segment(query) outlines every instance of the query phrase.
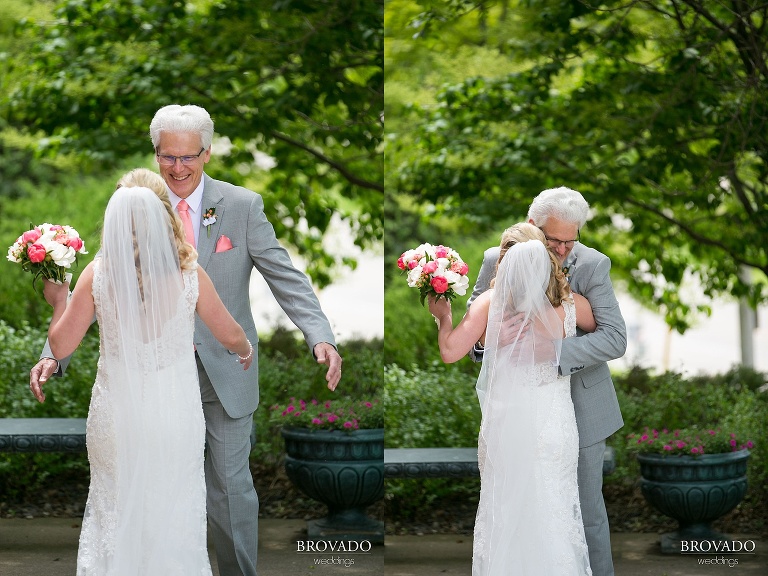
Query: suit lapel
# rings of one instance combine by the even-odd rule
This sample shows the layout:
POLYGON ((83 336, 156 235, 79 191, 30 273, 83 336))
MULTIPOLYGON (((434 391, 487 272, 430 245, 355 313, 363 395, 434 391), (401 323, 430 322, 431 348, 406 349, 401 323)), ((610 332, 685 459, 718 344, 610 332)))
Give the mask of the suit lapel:
POLYGON ((210 208, 215 208, 215 212, 216 222, 208 226, 204 226, 201 219, 200 228, 198 238, 198 261, 199 265, 205 268, 211 256, 214 252, 225 211, 225 207, 222 202, 223 198, 214 181, 208 175, 204 174, 204 187, 202 205, 201 207, 203 214, 210 208))
POLYGON ((564 268, 567 268, 566 277, 571 287, 574 291, 578 291, 577 284, 577 279, 574 274, 576 273, 577 266, 579 243, 573 249, 566 260, 563 265, 564 268))

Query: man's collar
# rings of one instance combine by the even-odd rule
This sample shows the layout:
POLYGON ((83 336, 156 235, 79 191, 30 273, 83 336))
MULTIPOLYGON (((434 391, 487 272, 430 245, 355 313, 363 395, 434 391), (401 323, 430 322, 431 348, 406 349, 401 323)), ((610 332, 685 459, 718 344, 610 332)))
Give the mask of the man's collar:
MULTIPOLYGON (((202 204, 204 185, 204 178, 201 178, 199 184, 190 196, 186 198, 187 203, 192 212, 199 213, 202 204)), ((175 210, 178 203, 181 199, 170 190, 167 185, 166 185, 172 205, 175 210)))

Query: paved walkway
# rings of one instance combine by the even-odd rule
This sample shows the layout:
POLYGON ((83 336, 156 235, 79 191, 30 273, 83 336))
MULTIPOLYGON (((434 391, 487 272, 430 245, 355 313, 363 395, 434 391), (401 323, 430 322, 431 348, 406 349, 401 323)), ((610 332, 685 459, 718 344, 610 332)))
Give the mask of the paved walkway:
MULTIPOLYGON (((768 542, 752 538, 755 543, 755 554, 745 555, 683 555, 661 554, 658 534, 614 533, 612 537, 615 576, 768 576, 768 542)), ((389 576, 470 576, 471 570, 472 538, 453 535, 431 535, 422 537, 390 536, 386 538, 384 575, 389 576)), ((733 536, 734 540, 749 540, 749 536, 733 536)))
MULTIPOLYGON (((299 520, 275 520, 265 519, 260 521, 259 576, 337 576, 341 575, 432 576, 470 576, 472 538, 458 535, 388 536, 385 545, 372 546, 370 554, 342 554, 297 553, 297 542, 304 538, 305 521, 299 520)), ((768 542, 748 535, 734 535, 732 539, 744 542, 752 539, 756 545, 754 555, 662 555, 659 549, 659 536, 655 534, 613 534, 612 539, 616 576, 768 576, 768 542)), ((55 519, 0 519, 0 576, 74 576, 80 519, 55 519)))
MULTIPOLYGON (((80 523, 79 519, 46 518, 26 519, 0 519, 0 576, 74 576, 76 569, 76 560, 80 523)), ((259 576, 335 576, 344 575, 379 576, 384 573, 384 547, 373 545, 369 553, 340 553, 326 554, 297 552, 297 542, 305 538, 306 522, 301 520, 279 520, 261 519, 259 523, 259 576)), ((214 564, 213 576, 220 576, 214 564)))

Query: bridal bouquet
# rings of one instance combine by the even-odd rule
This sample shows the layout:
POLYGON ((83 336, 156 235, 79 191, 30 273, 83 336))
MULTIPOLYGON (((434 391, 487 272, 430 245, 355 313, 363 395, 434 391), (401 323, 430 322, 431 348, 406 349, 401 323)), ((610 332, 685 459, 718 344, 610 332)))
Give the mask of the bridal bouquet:
POLYGON ((76 260, 77 254, 87 254, 84 243, 75 229, 69 226, 43 223, 23 233, 9 249, 7 259, 12 262, 20 263, 23 270, 34 273, 34 280, 41 276, 55 283, 60 284, 69 279, 68 271, 76 260))
POLYGON ((397 264, 400 269, 407 272, 408 286, 420 289, 420 301, 422 305, 429 295, 435 295, 437 299, 442 297, 450 301, 458 295, 462 296, 466 293, 469 283, 467 276, 469 268, 456 251, 448 247, 440 245, 423 244, 414 249, 404 252, 398 260, 397 264))

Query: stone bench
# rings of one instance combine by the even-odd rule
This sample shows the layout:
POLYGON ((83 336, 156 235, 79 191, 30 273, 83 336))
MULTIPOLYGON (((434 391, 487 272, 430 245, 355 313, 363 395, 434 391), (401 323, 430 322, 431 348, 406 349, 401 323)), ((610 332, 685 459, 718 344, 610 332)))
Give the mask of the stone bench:
MULTIPOLYGON (((479 471, 477 459, 477 448, 398 448, 398 449, 384 449, 384 470, 385 478, 436 478, 445 477, 454 478, 479 476, 479 471)), ((613 448, 606 447, 603 464, 603 475, 610 474, 615 468, 615 456, 613 448)))
MULTIPOLYGON (((41 452, 86 452, 86 418, 0 418, 0 452, 30 453, 41 452)), ((256 435, 254 422, 251 433, 251 448, 255 448, 256 435)))
POLYGON ((37 452, 86 452, 85 434, 86 430, 86 418, 0 418, 0 452, 32 453, 37 452))

